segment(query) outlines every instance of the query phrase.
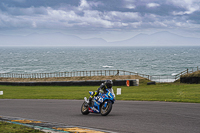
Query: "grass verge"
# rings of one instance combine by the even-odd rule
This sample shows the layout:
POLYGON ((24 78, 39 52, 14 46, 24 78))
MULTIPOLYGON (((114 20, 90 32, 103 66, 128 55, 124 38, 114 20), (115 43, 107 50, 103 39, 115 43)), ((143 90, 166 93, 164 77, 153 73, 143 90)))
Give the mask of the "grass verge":
MULTIPOLYGON (((132 86, 128 87, 124 86, 113 86, 113 88, 116 94, 117 88, 121 88, 121 95, 116 95, 116 100, 126 100, 147 101, 158 101, 179 102, 183 102, 200 103, 200 84, 191 84, 169 83, 159 83, 155 85, 146 85, 147 80, 140 83, 140 86, 132 86)), ((77 100, 83 99, 86 95, 86 97, 90 97, 88 91, 94 91, 100 86, 0 86, 0 91, 3 91, 3 95, 0 95, 0 99, 79 99, 77 100)))
POLYGON ((35 129, 20 125, 9 123, 0 121, 0 132, 3 133, 44 133, 44 132, 37 130, 35 130, 35 129))
POLYGON ((183 75, 180 76, 182 77, 200 77, 200 70, 197 71, 183 75))

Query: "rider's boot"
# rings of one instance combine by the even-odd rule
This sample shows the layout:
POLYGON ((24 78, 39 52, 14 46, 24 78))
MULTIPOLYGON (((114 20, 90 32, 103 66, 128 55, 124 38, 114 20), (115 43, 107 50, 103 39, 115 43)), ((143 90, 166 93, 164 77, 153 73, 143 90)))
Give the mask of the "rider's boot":
POLYGON ((91 106, 92 106, 92 99, 94 98, 90 97, 89 96, 89 101, 88 105, 91 106))
POLYGON ((92 100, 97 93, 95 90, 95 92, 91 91, 89 91, 89 94, 92 96, 90 96, 88 101, 89 101, 88 105, 91 106, 92 106, 92 100))

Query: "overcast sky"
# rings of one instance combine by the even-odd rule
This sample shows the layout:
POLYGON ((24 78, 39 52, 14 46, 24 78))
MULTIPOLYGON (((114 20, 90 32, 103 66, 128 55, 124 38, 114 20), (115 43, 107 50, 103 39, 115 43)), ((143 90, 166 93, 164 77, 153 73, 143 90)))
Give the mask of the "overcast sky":
POLYGON ((69 35, 69 34, 76 35, 82 38, 86 38, 97 37, 102 38, 108 41, 116 41, 130 38, 140 33, 145 33, 149 34, 161 31, 169 31, 181 35, 193 37, 200 37, 200 0, 0 0, 0 34, 13 35, 17 34, 21 35, 25 35, 33 33, 37 33, 41 34, 46 33, 60 32, 69 35))

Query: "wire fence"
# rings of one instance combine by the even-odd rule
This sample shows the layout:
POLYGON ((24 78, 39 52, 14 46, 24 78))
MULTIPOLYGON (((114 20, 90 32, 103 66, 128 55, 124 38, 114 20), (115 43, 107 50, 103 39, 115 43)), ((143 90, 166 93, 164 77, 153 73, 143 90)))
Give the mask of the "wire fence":
POLYGON ((150 78, 151 82, 152 81, 163 83, 168 82, 172 82, 176 81, 175 76, 171 75, 151 75, 150 78))
POLYGON ((199 71, 199 67, 198 66, 195 68, 187 69, 175 75, 151 75, 149 79, 149 80, 157 82, 162 82, 160 83, 165 82, 173 82, 179 79, 180 79, 181 75, 186 75, 184 74, 192 73, 196 71, 199 71))
POLYGON ((182 75, 189 73, 194 72, 199 70, 197 65, 197 69, 192 68, 192 70, 187 69, 176 75, 149 75, 132 72, 128 71, 120 70, 102 70, 84 71, 79 71, 67 72, 63 72, 45 73, 26 73, 22 74, 16 73, 0 73, 0 78, 50 78, 67 77, 77 77, 94 76, 113 76, 132 75, 136 75, 149 80, 157 82, 173 82, 179 79, 181 76, 182 75))
POLYGON ((48 78, 65 77, 76 77, 93 76, 114 76, 119 75, 117 76, 128 75, 137 75, 142 77, 145 78, 149 79, 150 76, 148 75, 132 72, 128 71, 120 70, 95 70, 93 71, 80 71, 66 72, 62 72, 46 73, 27 73, 23 74, 15 73, 0 73, 0 78, 48 78))

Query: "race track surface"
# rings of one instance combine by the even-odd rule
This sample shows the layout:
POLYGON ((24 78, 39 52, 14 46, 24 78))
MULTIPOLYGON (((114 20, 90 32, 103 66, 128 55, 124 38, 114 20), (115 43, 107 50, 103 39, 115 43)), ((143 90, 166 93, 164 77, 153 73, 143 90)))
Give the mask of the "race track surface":
POLYGON ((47 100, 33 99, 35 100, 27 99, 29 100, 23 99, 14 100, 10 99, 0 99, 0 116, 20 117, 23 118, 52 122, 62 123, 67 125, 88 127, 111 131, 115 132, 124 133, 200 133, 200 104, 190 103, 183 103, 161 102, 133 101, 116 101, 111 112, 108 116, 101 116, 100 114, 96 114, 82 115, 80 111, 83 100, 47 100))

